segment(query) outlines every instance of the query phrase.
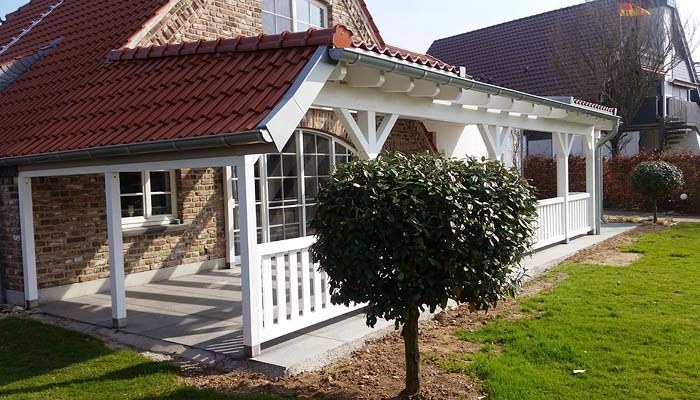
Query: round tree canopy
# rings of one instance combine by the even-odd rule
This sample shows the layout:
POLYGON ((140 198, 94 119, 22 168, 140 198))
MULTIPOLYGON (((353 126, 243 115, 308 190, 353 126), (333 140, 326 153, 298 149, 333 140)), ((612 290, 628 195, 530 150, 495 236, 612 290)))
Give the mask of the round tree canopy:
POLYGON ((341 166, 330 178, 319 195, 317 216, 311 223, 318 239, 311 251, 329 276, 332 289, 332 301, 337 304, 368 303, 367 320, 372 327, 378 318, 395 319, 399 324, 406 321, 408 307, 415 306, 433 311, 438 307, 444 307, 450 299, 469 304, 474 310, 484 310, 518 289, 522 276, 518 271, 519 262, 530 251, 536 216, 536 201, 528 184, 513 170, 506 168, 501 162, 472 158, 464 160, 448 159, 428 154, 408 155, 397 153, 369 161, 359 161, 341 166))
POLYGON ((663 197, 680 188, 684 185, 684 179, 682 171, 673 164, 663 161, 650 161, 640 163, 633 169, 631 177, 631 182, 633 190, 645 197, 656 199, 663 197))

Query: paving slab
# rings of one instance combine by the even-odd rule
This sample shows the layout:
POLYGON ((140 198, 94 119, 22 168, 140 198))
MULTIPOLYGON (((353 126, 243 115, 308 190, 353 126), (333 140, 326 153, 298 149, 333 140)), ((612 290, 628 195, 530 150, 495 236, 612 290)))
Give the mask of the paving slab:
POLYGON ((584 249, 623 233, 636 228, 638 224, 614 223, 603 225, 601 229, 601 235, 588 235, 575 238, 567 244, 559 244, 537 251, 531 256, 526 258, 522 265, 527 274, 526 281, 534 279, 542 275, 559 264, 566 259, 574 255, 584 249))
MULTIPOLYGON (((240 295, 240 273, 236 270, 219 270, 131 288, 127 292, 127 307, 129 326, 122 331, 131 342, 138 343, 137 337, 159 341, 154 346, 166 349, 177 349, 177 354, 197 362, 204 361, 239 366, 237 359, 243 358, 242 319, 240 295)), ((261 355, 249 361, 276 375, 289 375, 318 368, 349 355, 369 340, 381 337, 394 330, 394 322, 380 320, 375 328, 366 327, 364 314, 356 313, 343 319, 338 319, 284 338, 264 347, 261 355)), ((581 250, 634 228, 635 224, 608 224, 603 227, 601 236, 585 236, 577 238, 568 243, 540 250, 524 261, 522 267, 527 271, 528 279, 534 279, 581 250)), ((45 313, 106 328, 111 325, 111 301, 108 292, 44 305, 39 308, 45 313)), ((429 313, 423 313, 422 319, 432 318, 429 313)))

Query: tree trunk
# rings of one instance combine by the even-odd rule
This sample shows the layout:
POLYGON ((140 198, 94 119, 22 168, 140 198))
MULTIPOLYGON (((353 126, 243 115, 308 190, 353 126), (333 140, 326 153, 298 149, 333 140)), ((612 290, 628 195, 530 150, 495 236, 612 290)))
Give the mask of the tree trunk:
POLYGON ((658 223, 658 208, 657 201, 655 198, 653 201, 653 214, 654 212, 653 219, 653 223, 656 224, 658 223))
POLYGON ((406 371, 406 388, 403 394, 407 396, 412 396, 418 394, 420 390, 421 379, 420 374, 420 358, 418 337, 419 311, 416 306, 411 306, 409 310, 409 318, 403 328, 402 333, 405 345, 406 371))

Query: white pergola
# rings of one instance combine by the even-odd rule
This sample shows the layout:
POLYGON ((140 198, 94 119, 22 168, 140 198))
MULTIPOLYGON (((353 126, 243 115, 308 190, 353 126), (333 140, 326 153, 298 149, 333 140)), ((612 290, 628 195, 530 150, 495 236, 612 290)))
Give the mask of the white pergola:
POLYGON ((328 279, 310 260, 308 249, 313 242, 312 237, 262 244, 257 243, 255 198, 253 166, 261 154, 282 149, 310 108, 332 109, 342 123, 361 157, 368 159, 379 156, 392 129, 399 118, 423 121, 435 133, 437 142, 447 157, 467 157, 474 144, 485 146, 491 159, 503 160, 512 129, 552 132, 557 146, 558 197, 540 203, 540 224, 537 241, 539 247, 554 244, 594 230, 596 215, 596 175, 595 150, 602 131, 614 131, 617 117, 603 111, 555 101, 476 82, 442 70, 361 49, 329 49, 321 47, 284 100, 258 128, 268 144, 229 147, 207 152, 182 152, 161 154, 154 160, 135 157, 122 157, 102 162, 98 160, 19 165, 19 190, 24 271, 24 296, 28 307, 36 307, 38 300, 31 177, 88 174, 103 174, 105 179, 113 324, 117 329, 127 324, 121 215, 119 196, 119 173, 187 168, 226 167, 227 257, 234 260, 232 168, 236 168, 239 185, 238 190, 243 298, 244 341, 249 357, 259 354, 263 343, 346 313, 352 309, 330 304, 328 279), (587 193, 570 194, 568 179, 568 157, 576 136, 585 142, 587 165, 587 193))

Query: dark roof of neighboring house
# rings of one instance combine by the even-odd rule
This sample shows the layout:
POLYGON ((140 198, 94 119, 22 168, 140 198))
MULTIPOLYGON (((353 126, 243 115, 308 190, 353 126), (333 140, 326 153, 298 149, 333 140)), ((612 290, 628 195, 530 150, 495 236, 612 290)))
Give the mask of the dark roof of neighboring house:
MULTIPOLYGON (((560 78, 553 66, 553 56, 556 52, 555 40, 566 40, 584 35, 592 35, 593 31, 587 31, 580 29, 587 25, 583 20, 593 15, 586 11, 591 3, 581 4, 508 22, 435 41, 427 53, 439 58, 452 65, 464 66, 477 80, 543 96, 577 96, 589 101, 598 101, 589 93, 578 93, 577 86, 560 78)), ((619 12, 617 0, 598 0, 598 4, 609 7, 612 16, 619 12)))

